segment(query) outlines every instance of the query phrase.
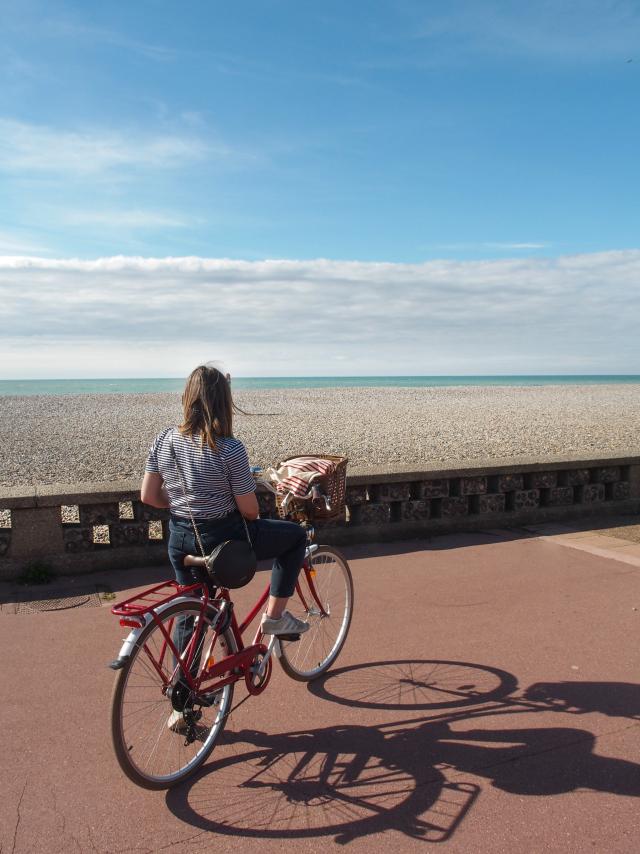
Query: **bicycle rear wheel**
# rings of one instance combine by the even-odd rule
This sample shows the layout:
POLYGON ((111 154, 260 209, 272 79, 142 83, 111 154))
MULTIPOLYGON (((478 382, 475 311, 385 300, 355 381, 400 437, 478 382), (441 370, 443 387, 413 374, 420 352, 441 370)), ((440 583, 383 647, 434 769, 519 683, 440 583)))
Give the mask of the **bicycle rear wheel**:
POLYGON ((310 681, 325 673, 338 657, 348 634, 353 611, 353 581, 347 561, 335 548, 321 545, 312 555, 300 574, 298 581, 300 592, 293 595, 287 607, 295 616, 310 623, 310 629, 300 637, 299 641, 281 641, 281 666, 291 678, 301 681, 310 681))
MULTIPOLYGON (((175 703, 167 694, 166 685, 175 668, 174 657, 159 626, 153 622, 145 628, 124 667, 117 672, 112 696, 111 715, 112 738, 117 759, 124 773, 139 786, 150 789, 162 789, 174 786, 196 771, 210 754, 223 730, 232 702, 234 685, 227 685, 212 694, 194 696, 186 686, 175 703)), ((197 642, 197 663, 194 670, 203 670, 212 659, 217 661, 237 651, 235 638, 230 628, 215 640, 210 623, 217 613, 210 607, 203 621, 198 601, 178 603, 165 611, 159 619, 172 639, 179 626, 188 626, 200 632, 197 642)))

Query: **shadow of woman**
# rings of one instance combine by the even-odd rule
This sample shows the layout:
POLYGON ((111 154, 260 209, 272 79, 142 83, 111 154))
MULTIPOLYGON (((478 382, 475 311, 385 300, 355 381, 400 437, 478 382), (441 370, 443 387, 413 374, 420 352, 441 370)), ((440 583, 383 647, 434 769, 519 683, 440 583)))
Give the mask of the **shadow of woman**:
POLYGON ((586 730, 569 727, 508 728, 500 729, 478 728, 452 731, 446 721, 426 722, 410 737, 421 744, 430 761, 442 768, 447 766, 489 779, 494 786, 506 792, 523 795, 554 795, 587 789, 611 794, 640 797, 640 765, 627 760, 601 756, 593 752, 596 742, 595 735, 586 730))
POLYGON ((623 717, 640 720, 640 685, 631 683, 615 682, 578 682, 562 681, 560 682, 543 682, 535 683, 527 688, 523 695, 524 699, 547 704, 556 710, 576 714, 598 712, 613 717, 623 717))

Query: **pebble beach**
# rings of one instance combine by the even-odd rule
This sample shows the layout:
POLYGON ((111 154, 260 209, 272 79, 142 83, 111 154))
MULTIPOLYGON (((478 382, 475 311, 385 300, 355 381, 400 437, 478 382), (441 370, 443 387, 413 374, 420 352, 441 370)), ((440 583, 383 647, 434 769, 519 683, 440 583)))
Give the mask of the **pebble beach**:
MULTIPOLYGON (((350 474, 387 467, 418 470, 426 464, 444 464, 453 467, 481 461, 532 458, 539 460, 566 455, 592 457, 614 453, 640 453, 640 384, 612 385, 513 386, 493 387, 283 389, 237 392, 234 401, 246 413, 236 415, 234 434, 245 442, 252 464, 267 466, 298 453, 331 453, 348 455, 350 474)), ((0 422, 4 450, 0 463, 0 486, 13 488, 33 484, 111 482, 141 477, 149 444, 157 432, 180 419, 180 395, 172 393, 1 397, 0 422)))

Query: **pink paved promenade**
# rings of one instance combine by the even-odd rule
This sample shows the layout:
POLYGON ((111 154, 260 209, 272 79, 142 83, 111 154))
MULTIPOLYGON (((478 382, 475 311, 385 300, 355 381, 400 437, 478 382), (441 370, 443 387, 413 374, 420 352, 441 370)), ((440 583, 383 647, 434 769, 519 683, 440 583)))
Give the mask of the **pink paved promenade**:
MULTIPOLYGON (((116 655, 123 632, 106 605, 43 613, 17 613, 5 604, 0 615, 3 683, 0 740, 2 795, 0 846, 1 852, 303 852, 331 850, 417 852, 637 852, 640 848, 640 563, 632 551, 584 539, 548 536, 551 528, 527 536, 498 532, 348 550, 356 585, 356 609, 349 640, 333 672, 312 687, 290 681, 276 665, 271 687, 233 713, 222 743, 194 780, 169 793, 141 791, 124 778, 113 756, 107 722, 113 673, 104 665, 116 655)), ((81 579, 75 587, 89 590, 105 579, 118 592, 165 576, 165 568, 81 579)))

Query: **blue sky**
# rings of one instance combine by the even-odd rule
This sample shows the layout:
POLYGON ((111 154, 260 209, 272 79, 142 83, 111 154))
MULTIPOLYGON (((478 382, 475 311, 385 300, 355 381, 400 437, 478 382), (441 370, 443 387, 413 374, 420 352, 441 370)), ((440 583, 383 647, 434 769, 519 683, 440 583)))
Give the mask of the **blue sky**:
MULTIPOLYGON (((464 280, 484 281, 482 262, 519 261, 527 270, 562 269, 562 257, 596 256, 604 288, 603 254, 637 249, 639 232, 640 4, 636 2, 457 2, 303 2, 264 0, 249 2, 41 2, 0 0, 0 256, 90 260, 116 257, 315 261, 417 265, 439 261, 466 262, 464 280)), ((38 308, 25 300, 15 261, 0 268, 5 318, 38 308)), ((604 344, 599 355, 574 353, 587 370, 640 370, 640 352, 623 355, 604 344)), ((74 375, 71 352, 79 340, 91 299, 74 305, 75 331, 48 343, 60 352, 59 369, 74 375)), ((74 287, 76 274, 58 265, 49 275, 61 294, 74 287)), ((7 354, 25 354, 33 342, 16 322, 7 354)), ((401 278, 390 269, 385 291, 377 293, 392 313, 401 278)), ((214 274, 201 284, 198 300, 214 298, 219 292, 214 274)), ((67 304, 42 291, 32 299, 53 312, 67 304)), ((435 355, 425 346, 413 372, 427 373, 435 355)), ((244 362, 246 372, 266 367, 255 337, 256 353, 244 362)), ((114 342, 116 319, 104 333, 94 329, 92 341, 114 342)), ((468 351, 469 372, 492 370, 468 351)), ((306 358, 302 370, 324 374, 323 365, 306 358)), ((500 311, 487 312, 483 322, 500 326, 500 311)), ((397 361, 397 372, 405 372, 410 354, 397 361)), ((560 353, 556 362, 560 373, 570 365, 560 353)), ((637 319, 636 280, 632 281, 633 310, 637 319)), ((303 290, 300 307, 316 302, 303 290)), ((570 287, 561 276, 553 279, 559 289, 570 287)), ((568 321, 590 335, 598 330, 568 321)), ((327 313, 324 340, 333 330, 327 313)), ((137 337, 152 340, 146 325, 137 337)), ((153 288, 145 277, 138 289, 153 288)))

